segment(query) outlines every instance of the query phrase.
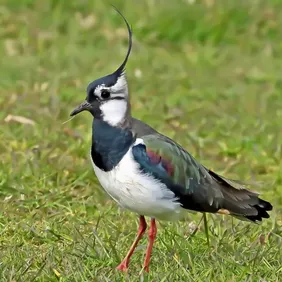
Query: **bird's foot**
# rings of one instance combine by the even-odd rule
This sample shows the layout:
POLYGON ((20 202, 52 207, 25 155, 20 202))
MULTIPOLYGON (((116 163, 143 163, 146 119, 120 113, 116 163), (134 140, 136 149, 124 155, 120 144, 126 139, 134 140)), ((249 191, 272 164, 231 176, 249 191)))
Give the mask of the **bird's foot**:
POLYGON ((148 266, 144 266, 144 269, 148 274, 149 270, 149 266, 147 265, 148 266))
POLYGON ((116 268, 118 270, 123 271, 121 272, 126 272, 128 269, 128 262, 126 261, 124 261, 120 263, 116 268))

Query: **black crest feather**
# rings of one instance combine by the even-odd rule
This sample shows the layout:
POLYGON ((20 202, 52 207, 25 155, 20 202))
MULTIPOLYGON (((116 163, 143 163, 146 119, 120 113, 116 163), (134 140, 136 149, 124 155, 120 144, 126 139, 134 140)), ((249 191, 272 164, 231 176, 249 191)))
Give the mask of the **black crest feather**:
POLYGON ((126 64, 132 48, 132 30, 128 22, 122 13, 113 5, 112 5, 113 7, 117 12, 123 19, 127 27, 129 39, 129 44, 127 53, 125 58, 123 62, 114 73, 119 77, 124 71, 125 69, 126 64))

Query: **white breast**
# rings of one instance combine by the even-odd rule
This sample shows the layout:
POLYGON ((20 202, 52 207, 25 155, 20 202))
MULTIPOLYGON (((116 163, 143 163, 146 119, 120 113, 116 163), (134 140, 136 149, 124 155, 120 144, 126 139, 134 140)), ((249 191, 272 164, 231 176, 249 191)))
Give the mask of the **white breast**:
MULTIPOLYGON (((102 171, 92 162, 94 170, 99 181, 102 186, 111 197, 123 207, 139 214, 166 220, 176 220, 183 217, 182 211, 183 210, 177 200, 174 193, 167 188, 166 185, 155 179, 151 176, 140 172, 138 163, 133 160, 132 149, 131 147, 117 166, 109 172, 102 171)), ((144 142, 143 140, 138 138, 133 146, 144 142)))

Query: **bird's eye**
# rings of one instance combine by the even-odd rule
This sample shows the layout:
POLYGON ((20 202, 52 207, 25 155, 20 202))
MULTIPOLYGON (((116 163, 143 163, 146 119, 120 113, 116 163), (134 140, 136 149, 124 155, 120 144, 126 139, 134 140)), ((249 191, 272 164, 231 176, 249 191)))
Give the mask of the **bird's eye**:
POLYGON ((108 90, 104 89, 101 91, 101 97, 104 99, 106 99, 110 97, 110 92, 108 90))

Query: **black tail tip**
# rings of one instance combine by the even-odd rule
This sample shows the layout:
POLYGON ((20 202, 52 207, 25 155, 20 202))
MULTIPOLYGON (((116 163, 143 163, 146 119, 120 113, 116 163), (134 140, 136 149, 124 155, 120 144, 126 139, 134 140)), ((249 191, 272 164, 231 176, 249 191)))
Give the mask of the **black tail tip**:
POLYGON ((261 199, 259 199, 259 203, 253 206, 257 211, 257 215, 248 216, 244 216, 248 219, 254 222, 260 221, 261 222, 263 218, 269 218, 270 216, 267 212, 267 211, 271 211, 273 208, 273 206, 268 202, 261 199))

